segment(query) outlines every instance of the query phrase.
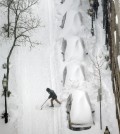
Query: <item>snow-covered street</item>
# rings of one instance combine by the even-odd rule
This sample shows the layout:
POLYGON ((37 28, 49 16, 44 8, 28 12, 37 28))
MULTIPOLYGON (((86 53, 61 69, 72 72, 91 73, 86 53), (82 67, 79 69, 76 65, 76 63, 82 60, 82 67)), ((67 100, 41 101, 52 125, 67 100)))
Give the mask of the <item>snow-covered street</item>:
MULTIPOLYGON (((98 12, 98 18, 94 22, 94 26, 95 36, 91 36, 91 17, 86 13, 89 8, 89 0, 67 0, 62 4, 57 0, 40 0, 38 4, 33 7, 34 15, 41 19, 42 26, 36 30, 32 32, 31 37, 41 42, 41 44, 30 49, 30 47, 26 45, 24 46, 19 46, 15 48, 11 58, 10 79, 9 84, 10 90, 12 94, 10 98, 8 98, 8 104, 9 122, 6 124, 4 124, 3 120, 0 120, 0 128, 1 134, 70 134, 103 134, 106 126, 108 126, 110 130, 111 134, 119 134, 118 129, 115 110, 115 102, 112 88, 111 77, 111 72, 109 68, 109 63, 104 58, 109 55, 105 45, 105 33, 102 26, 102 12, 101 1, 99 0, 100 5, 98 12), (81 90, 87 92, 90 98, 91 104, 94 111, 93 119, 95 123, 90 129, 86 130, 78 131, 69 130, 66 109, 66 104, 69 94, 77 90, 81 90), (98 71, 96 68, 96 64, 100 64, 103 63, 100 68, 101 72, 102 82, 102 131, 100 128, 100 110, 99 106, 100 104, 97 99, 99 86, 99 82, 98 71), (60 105, 56 103, 55 104, 54 108, 50 108, 50 100, 48 100, 43 107, 43 109, 41 109, 42 104, 46 101, 48 97, 48 93, 46 92, 46 88, 50 88, 55 91, 59 100, 63 103, 60 105), (63 16, 65 17, 65 23, 62 29, 60 26, 62 22, 63 16), (67 44, 66 47, 64 46, 65 40, 67 44)), ((4 63, 8 50, 8 48, 5 52, 6 47, 0 45, 0 67, 4 63)), ((2 113, 4 109, 4 101, 3 96, 0 100, 0 112, 2 113)), ((1 80, 4 73, 2 69, 0 69, 1 73, 1 80)), ((7 39, 7 44, 11 43, 7 39)), ((0 85, 2 89, 2 85, 0 84, 0 85)), ((2 41, 1 37, 0 41, 2 41)))
POLYGON ((53 21, 51 21, 52 17, 52 9, 49 4, 49 0, 44 0, 46 1, 41 1, 38 10, 38 15, 40 12, 40 18, 42 15, 42 19, 45 26, 41 34, 39 33, 35 33, 40 35, 38 36, 44 35, 42 36, 44 37, 39 40, 43 43, 38 49, 36 48, 30 51, 29 48, 24 47, 20 49, 17 51, 21 51, 18 56, 17 70, 19 70, 18 78, 18 80, 20 76, 23 79, 18 83, 22 86, 17 86, 20 87, 18 91, 22 89, 21 100, 22 104, 21 105, 22 115, 19 117, 21 118, 18 122, 19 129, 18 130, 18 134, 22 134, 21 133, 25 134, 27 133, 32 134, 36 134, 41 133, 48 134, 48 132, 52 134, 57 133, 56 116, 57 112, 53 110, 41 110, 41 106, 44 101, 48 98, 48 94, 46 92, 46 88, 49 87, 53 88, 54 83, 53 66, 52 59, 53 61, 53 52, 52 47, 53 49, 52 43, 54 42, 52 33, 51 29, 53 24, 53 21), (23 62, 22 58, 23 59, 25 60, 23 62))

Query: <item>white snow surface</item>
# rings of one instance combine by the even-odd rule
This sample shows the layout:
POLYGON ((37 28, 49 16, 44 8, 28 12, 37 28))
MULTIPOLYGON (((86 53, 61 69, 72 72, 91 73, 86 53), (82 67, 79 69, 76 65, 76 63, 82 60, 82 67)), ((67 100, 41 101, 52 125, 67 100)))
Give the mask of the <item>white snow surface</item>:
MULTIPOLYGON (((110 129, 111 134, 119 134, 118 129, 117 121, 116 119, 115 102, 112 86, 111 77, 111 72, 108 66, 107 70, 105 66, 109 63, 104 59, 108 52, 107 52, 105 44, 105 33, 102 26, 102 13, 101 0, 98 13, 98 19, 94 23, 95 36, 92 36, 90 32, 91 28, 91 18, 87 13, 87 9, 89 9, 89 5, 88 0, 65 0, 65 3, 61 5, 59 0, 40 0, 38 4, 33 7, 34 15, 41 19, 43 27, 39 28, 31 33, 31 38, 40 41, 42 44, 30 50, 28 46, 24 46, 16 47, 12 53, 11 62, 10 74, 9 89, 12 93, 11 97, 7 99, 8 103, 9 122, 5 125, 3 119, 0 119, 0 130, 1 134, 70 134, 103 134, 106 126, 110 129), (79 90, 87 92, 90 98, 91 104, 92 102, 92 107, 95 111, 94 121, 96 125, 93 125, 91 129, 87 130, 79 131, 73 131, 68 128, 68 123, 66 111, 66 107, 65 107, 67 98, 72 91, 74 87, 74 90, 79 90), (99 86, 99 82, 98 73, 95 67, 96 60, 97 61, 104 64, 101 68, 102 86, 102 131, 100 128, 100 106, 97 100, 99 86), (47 102, 43 108, 43 110, 40 110, 41 106, 48 97, 46 90, 48 87, 54 90, 57 94, 59 100, 63 103, 59 106, 55 102, 55 108, 52 109, 47 106, 50 105, 50 101, 47 102), (62 38, 65 38, 67 41, 67 46, 65 54, 65 60, 64 62, 61 53, 62 38), (63 88, 63 69, 66 65, 67 70, 65 86, 63 88), (63 30, 59 27, 61 24, 63 15, 67 12, 65 24, 63 30)), ((0 80, 2 81, 3 76, 6 70, 2 69, 2 64, 6 62, 6 58, 8 53, 11 46, 11 40, 4 38, 0 36, 0 80)), ((5 9, 1 9, 0 16, 0 26, 1 28, 5 22, 6 24, 6 16, 5 9)), ((4 97, 0 97, 0 113, 2 114, 4 111, 4 97)), ((0 83, 1 91, 2 95, 2 83, 0 83)))
POLYGON ((89 100, 88 99, 87 95, 84 91, 76 90, 77 91, 73 91, 72 96, 72 104, 70 114, 70 118, 72 123, 75 124, 91 124, 92 126, 93 121, 92 117, 92 113, 89 100))
POLYGON ((120 56, 119 54, 117 58, 118 62, 119 69, 120 71, 120 56))

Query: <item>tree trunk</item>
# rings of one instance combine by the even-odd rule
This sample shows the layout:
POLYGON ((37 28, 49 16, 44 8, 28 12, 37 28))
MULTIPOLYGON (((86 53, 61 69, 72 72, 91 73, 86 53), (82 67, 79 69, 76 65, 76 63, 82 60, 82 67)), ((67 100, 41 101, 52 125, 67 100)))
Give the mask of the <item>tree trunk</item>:
POLYGON ((15 39, 11 48, 8 55, 7 60, 7 89, 8 91, 8 87, 9 85, 8 86, 9 80, 9 73, 10 67, 9 69, 10 62, 10 58, 16 43, 16 39, 15 39))
MULTIPOLYGON (((102 131, 102 105, 101 105, 101 101, 102 101, 102 82, 101 82, 101 72, 100 69, 98 70, 99 71, 99 78, 100 78, 100 94, 99 94, 99 97, 100 97, 100 127, 102 131)), ((99 67, 100 68, 100 67, 99 67)))
POLYGON ((8 19, 8 30, 7 28, 8 32, 8 35, 7 35, 9 38, 9 31, 10 27, 9 29, 10 25, 10 7, 9 9, 10 3, 8 6, 8 17, 7 15, 8 19))

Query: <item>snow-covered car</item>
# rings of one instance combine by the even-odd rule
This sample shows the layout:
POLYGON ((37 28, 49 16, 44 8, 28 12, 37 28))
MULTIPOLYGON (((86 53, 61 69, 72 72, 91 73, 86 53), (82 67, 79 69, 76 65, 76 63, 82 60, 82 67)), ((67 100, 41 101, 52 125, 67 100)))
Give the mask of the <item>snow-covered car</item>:
POLYGON ((77 90, 76 90, 72 93, 71 93, 67 99, 66 109, 68 122, 69 126, 70 129, 75 130, 85 130, 91 128, 91 127, 93 124, 93 119, 91 106, 89 97, 87 93, 83 91, 77 90))

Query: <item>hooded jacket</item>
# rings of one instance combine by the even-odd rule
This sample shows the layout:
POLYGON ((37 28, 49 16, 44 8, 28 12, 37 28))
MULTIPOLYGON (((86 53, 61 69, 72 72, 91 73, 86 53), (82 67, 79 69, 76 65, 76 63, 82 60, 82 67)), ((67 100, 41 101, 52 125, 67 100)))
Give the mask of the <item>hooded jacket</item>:
POLYGON ((50 89, 46 91, 50 94, 48 98, 51 99, 49 98, 56 99, 57 99, 57 96, 53 90, 50 89))

